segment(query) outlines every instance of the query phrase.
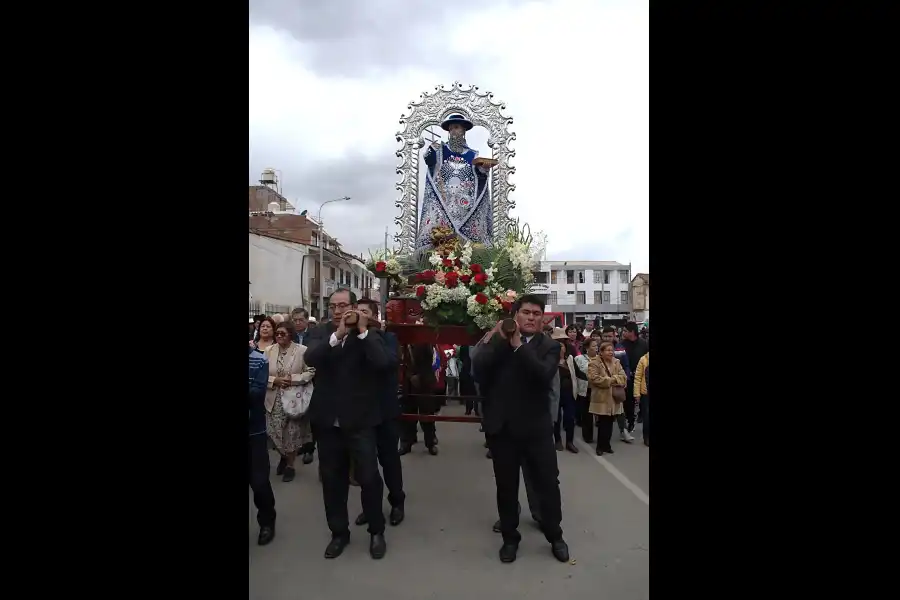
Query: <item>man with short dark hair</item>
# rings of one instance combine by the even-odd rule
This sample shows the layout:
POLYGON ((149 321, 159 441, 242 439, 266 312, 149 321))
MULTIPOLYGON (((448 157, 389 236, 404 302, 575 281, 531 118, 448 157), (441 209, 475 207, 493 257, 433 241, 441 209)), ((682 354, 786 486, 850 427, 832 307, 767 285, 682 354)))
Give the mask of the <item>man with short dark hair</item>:
POLYGON ((298 344, 305 345, 305 339, 308 333, 308 324, 309 314, 307 310, 303 308, 294 308, 291 313, 291 320, 292 320, 296 330, 293 341, 298 344))
MULTIPOLYGON (((357 307, 361 314, 365 314, 371 322, 377 324, 377 330, 372 332, 383 336, 388 357, 388 365, 383 375, 383 386, 381 398, 382 422, 375 427, 378 460, 382 467, 383 479, 388 490, 388 501, 391 507, 389 521, 392 526, 398 525, 405 519, 405 493, 403 488, 402 465, 398 448, 400 436, 400 407, 398 399, 398 380, 399 350, 396 335, 382 329, 377 320, 378 304, 375 300, 365 298, 358 300, 357 307)), ((355 524, 360 526, 368 523, 365 512, 361 512, 355 520, 355 524)))
POLYGON ((369 527, 371 556, 380 560, 386 553, 384 534, 385 519, 382 510, 383 483, 378 468, 375 427, 381 422, 381 398, 384 374, 389 362, 383 337, 369 329, 367 316, 356 310, 356 297, 350 289, 340 288, 331 295, 328 305, 332 318, 329 324, 312 329, 305 358, 308 365, 316 369, 315 388, 308 412, 319 451, 326 518, 333 537, 325 551, 325 558, 335 558, 341 555, 350 539, 349 520, 347 509, 351 459, 355 469, 355 476, 361 488, 362 502, 369 527))
POLYGON ((560 526, 562 517, 557 458, 552 435, 553 421, 548 400, 553 377, 558 373, 560 346, 541 332, 544 303, 540 297, 526 293, 514 304, 515 330, 510 334, 501 329, 502 320, 495 325, 492 338, 473 359, 475 376, 479 382, 485 399, 483 425, 491 452, 497 490, 497 500, 503 543, 499 554, 502 562, 514 562, 521 537, 518 531, 519 517, 518 489, 520 472, 523 462, 530 468, 540 504, 541 528, 557 561, 569 561, 569 551, 560 526))
POLYGON ((633 396, 634 384, 634 372, 640 359, 650 350, 647 341, 639 337, 639 330, 636 322, 631 321, 626 324, 623 334, 623 340, 620 345, 627 355, 628 361, 632 368, 626 370, 628 377, 624 405, 624 409, 628 424, 628 429, 629 433, 633 432, 635 425, 635 404, 633 396))

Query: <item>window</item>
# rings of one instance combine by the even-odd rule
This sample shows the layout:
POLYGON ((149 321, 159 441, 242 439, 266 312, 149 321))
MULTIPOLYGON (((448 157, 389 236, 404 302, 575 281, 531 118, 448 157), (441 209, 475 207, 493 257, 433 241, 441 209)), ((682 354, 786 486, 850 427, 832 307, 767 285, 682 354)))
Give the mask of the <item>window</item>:
POLYGON ((334 267, 330 267, 330 279, 333 280, 335 279, 335 269, 334 267))
POLYGON ((557 292, 552 290, 549 294, 549 299, 548 303, 552 305, 556 305, 558 303, 557 300, 557 292))
POLYGON ((580 284, 584 284, 585 282, 585 273, 583 270, 579 270, 581 271, 578 271, 578 279, 580 284))
POLYGON ((601 271, 599 270, 594 270, 593 273, 593 282, 596 283, 601 283, 601 271))
POLYGON ((311 239, 312 245, 317 246, 318 246, 318 233, 316 232, 312 232, 311 235, 311 239))
POLYGON ((628 291, 621 291, 620 294, 620 303, 623 304, 627 304, 628 302, 628 291))
MULTIPOLYGON (((594 304, 602 304, 602 292, 600 291, 595 291, 594 294, 594 304)), ((595 276, 599 276, 599 273, 595 273, 595 276)))
POLYGON ((573 291, 566 291, 567 295, 573 295, 576 293, 573 291))
POLYGON ((354 287, 359 288, 359 277, 358 275, 354 275, 354 287))
POLYGON ((577 291, 577 298, 576 302, 579 304, 585 304, 585 294, 587 294, 583 291, 579 291, 578 293, 577 291))
POLYGON ((603 304, 610 304, 610 291, 604 291, 602 292, 603 296, 603 304))
POLYGON ((557 271, 551 271, 550 275, 551 283, 552 284, 556 284, 558 283, 557 279, 558 275, 557 271))
POLYGON ((572 270, 567 270, 566 273, 566 283, 569 284, 574 284, 574 271, 572 270))
POLYGON ((544 272, 534 272, 533 274, 535 279, 533 283, 543 284, 547 284, 547 274, 544 272))
POLYGON ((604 270, 603 273, 603 283, 605 284, 609 284, 610 282, 610 271, 608 270, 604 270))
POLYGON ((620 277, 620 283, 625 284, 629 284, 628 271, 621 271, 620 269, 619 273, 620 277))

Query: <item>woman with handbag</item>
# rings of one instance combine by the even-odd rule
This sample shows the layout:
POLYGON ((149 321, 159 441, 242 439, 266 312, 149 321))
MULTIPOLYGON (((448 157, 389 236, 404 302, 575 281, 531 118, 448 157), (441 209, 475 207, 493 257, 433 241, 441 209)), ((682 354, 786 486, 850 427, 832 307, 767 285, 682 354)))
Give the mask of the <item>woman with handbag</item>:
POLYGON ((269 367, 268 387, 265 400, 267 433, 281 456, 276 471, 276 475, 283 475, 283 482, 291 482, 295 476, 294 461, 299 450, 311 446, 312 437, 309 422, 305 415, 311 396, 314 370, 307 368, 303 359, 306 347, 293 342, 295 332, 293 323, 289 320, 277 324, 275 330, 275 344, 266 349, 264 353, 268 361, 269 367))
POLYGON ((598 426, 596 453, 599 457, 604 453, 614 453, 610 445, 613 423, 615 419, 624 419, 624 413, 623 402, 625 398, 625 387, 627 383, 627 376, 619 360, 614 357, 614 347, 612 343, 604 341, 600 344, 599 355, 589 358, 588 373, 588 380, 591 388, 589 413, 597 416, 598 426))

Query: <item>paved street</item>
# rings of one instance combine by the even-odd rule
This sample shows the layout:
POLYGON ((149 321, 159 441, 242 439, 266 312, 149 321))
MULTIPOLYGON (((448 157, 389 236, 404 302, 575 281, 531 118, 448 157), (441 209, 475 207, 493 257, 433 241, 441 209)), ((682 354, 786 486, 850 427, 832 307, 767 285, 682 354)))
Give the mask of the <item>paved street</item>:
MULTIPOLYGON (((643 600, 649 598, 649 450, 640 443, 640 425, 630 446, 619 441, 617 429, 613 435, 614 455, 598 460, 592 449, 581 443, 579 454, 558 453, 563 506, 563 528, 574 564, 561 564, 552 557, 548 543, 531 521, 522 484, 519 489, 524 512, 520 530, 523 536, 516 563, 502 564, 497 556, 502 539, 490 529, 497 518, 492 463, 484 457, 483 436, 475 424, 437 423, 441 454, 430 457, 421 443, 402 459, 407 497, 405 522, 386 531, 387 555, 380 562, 369 558, 366 528, 354 528, 350 545, 339 559, 325 560, 322 555, 329 540, 316 462, 304 467, 298 460, 297 479, 287 484, 273 474, 277 455, 272 453, 272 481, 278 510, 277 537, 268 547, 256 546, 257 528, 251 494, 249 505, 250 600, 331 600, 363 596, 375 600, 457 600, 461 598, 540 599, 643 600)), ((351 522, 360 511, 359 488, 351 488, 349 507, 351 522)), ((455 404, 443 409, 445 414, 462 414, 462 407, 455 404)))

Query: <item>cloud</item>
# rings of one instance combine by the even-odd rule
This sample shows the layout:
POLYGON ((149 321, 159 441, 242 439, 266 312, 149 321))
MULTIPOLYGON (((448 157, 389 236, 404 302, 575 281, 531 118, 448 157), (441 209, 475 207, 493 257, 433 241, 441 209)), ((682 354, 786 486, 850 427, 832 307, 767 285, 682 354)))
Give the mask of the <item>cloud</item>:
MULTIPOLYGON (((327 77, 355 77, 384 75, 400 65, 430 68, 441 63, 457 72, 466 65, 462 57, 448 48, 455 45, 480 46, 468 37, 454 38, 449 32, 458 23, 466 24, 477 21, 483 8, 476 3, 431 2, 422 4, 395 0, 331 0, 320 2, 298 2, 294 0, 250 0, 250 20, 253 25, 278 29, 305 46, 308 67, 315 73, 327 77)), ((508 11, 532 3, 527 0, 507 0, 498 4, 508 11)))
MULTIPOLYGON (((304 3, 252 0, 250 15, 250 181, 254 183, 263 167, 281 169, 287 198, 314 213, 323 200, 348 195, 354 200, 330 205, 323 210, 327 228, 355 253, 383 243, 384 227, 388 225, 393 245, 396 190, 395 153, 399 117, 420 92, 457 80, 489 90, 506 103, 517 133, 513 200, 518 204, 512 215, 549 234, 549 255, 551 259, 612 260, 633 264, 634 271, 649 271, 649 2, 570 0, 463 6, 447 4, 421 5, 386 0, 376 3, 304 3)), ((473 130, 469 141, 486 153, 485 135, 473 130)))

